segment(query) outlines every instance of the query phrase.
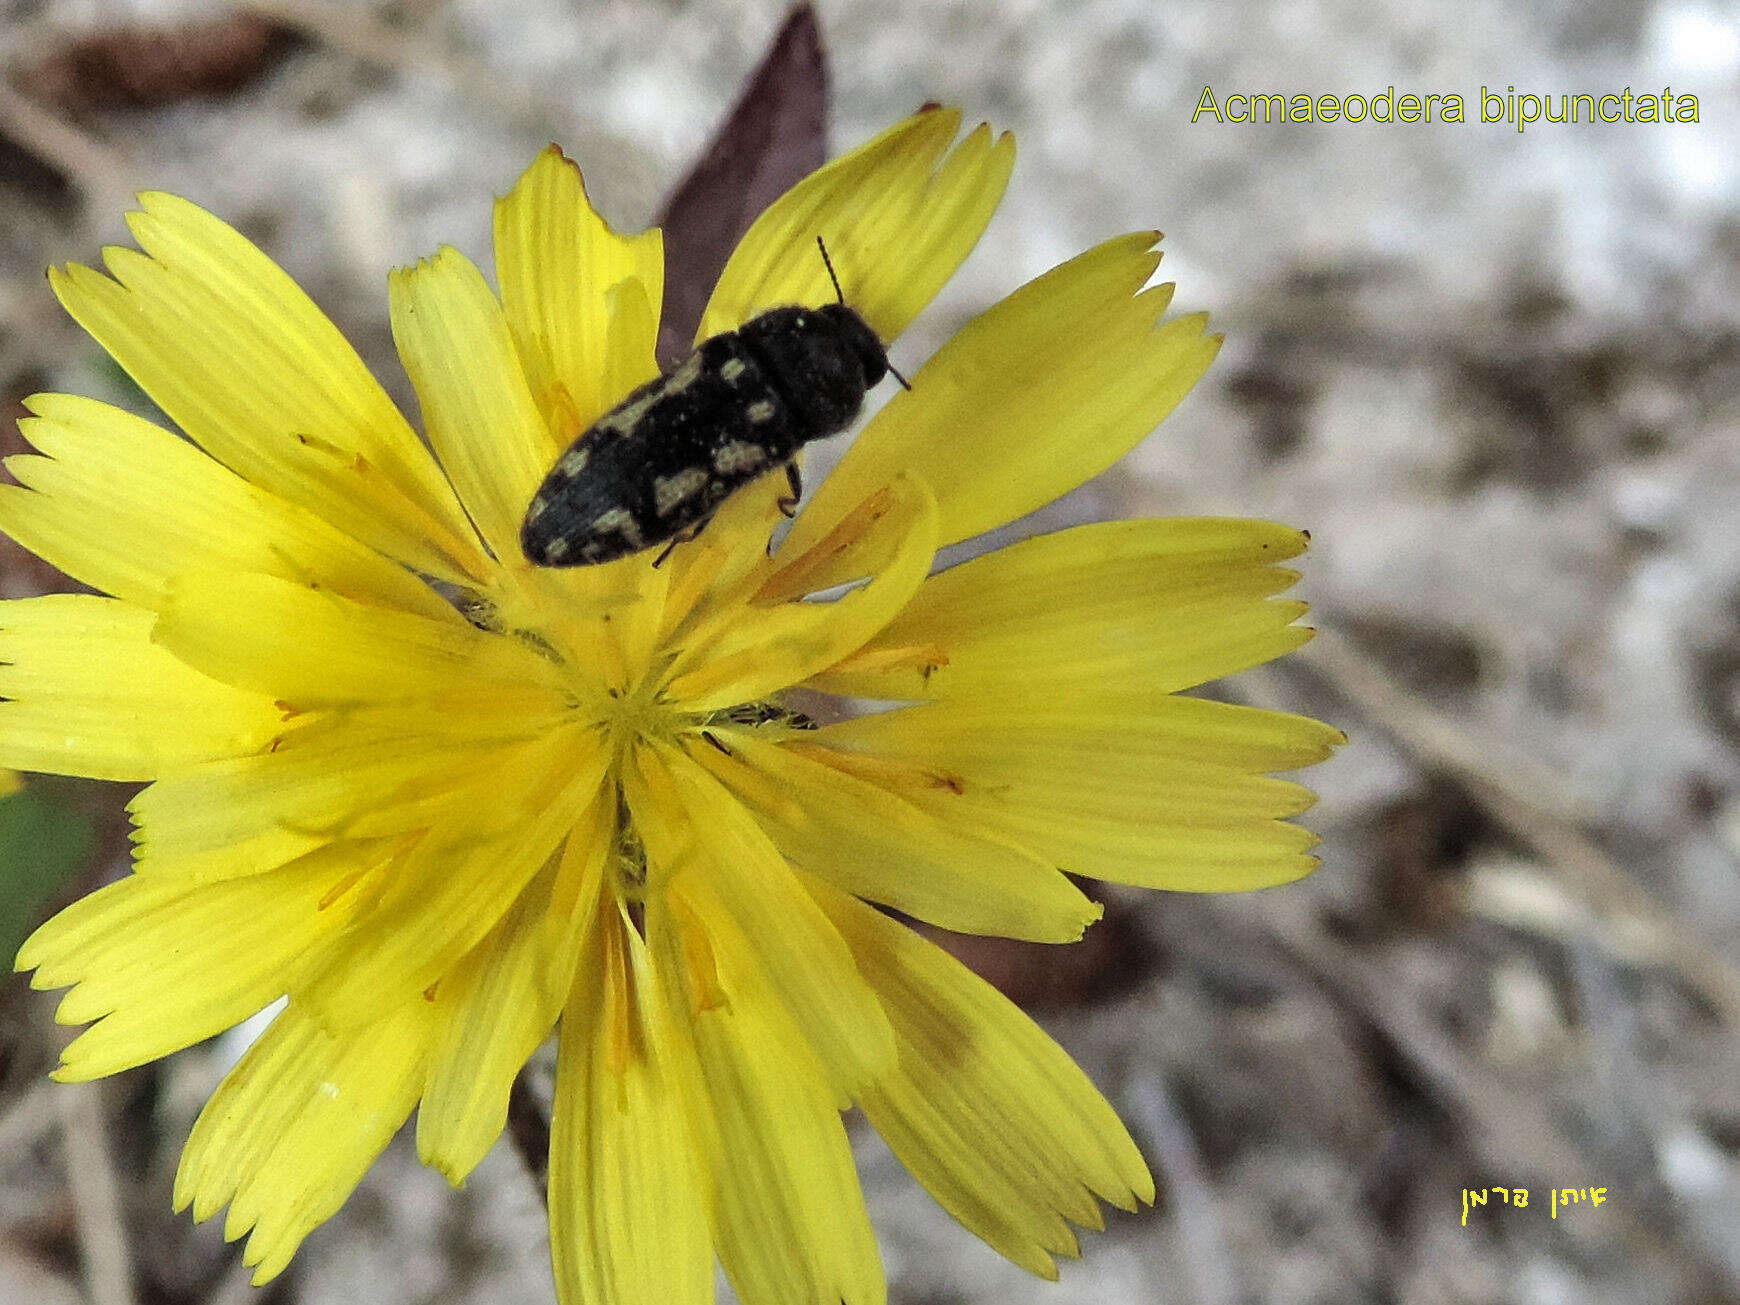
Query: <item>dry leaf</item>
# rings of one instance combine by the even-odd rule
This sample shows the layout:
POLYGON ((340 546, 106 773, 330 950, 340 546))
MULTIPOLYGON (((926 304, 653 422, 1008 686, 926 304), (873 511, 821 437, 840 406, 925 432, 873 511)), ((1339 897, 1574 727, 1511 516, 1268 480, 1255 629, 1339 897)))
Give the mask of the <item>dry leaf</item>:
POLYGON ((259 15, 243 13, 219 19, 162 27, 121 26, 100 30, 52 50, 19 76, 23 87, 33 97, 66 110, 152 108, 194 98, 220 96, 235 92, 275 65, 294 43, 294 34, 286 25, 259 15))

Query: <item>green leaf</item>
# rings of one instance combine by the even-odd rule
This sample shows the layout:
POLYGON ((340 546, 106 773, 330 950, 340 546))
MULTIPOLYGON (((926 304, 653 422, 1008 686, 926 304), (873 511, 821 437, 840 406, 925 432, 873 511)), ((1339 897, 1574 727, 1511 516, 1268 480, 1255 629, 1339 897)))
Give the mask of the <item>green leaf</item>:
POLYGON ((6 970, 11 970, 11 959, 38 922, 45 905, 75 870, 89 863, 95 843, 95 825, 90 815, 68 808, 33 788, 25 788, 0 800, 0 957, 6 958, 6 970))

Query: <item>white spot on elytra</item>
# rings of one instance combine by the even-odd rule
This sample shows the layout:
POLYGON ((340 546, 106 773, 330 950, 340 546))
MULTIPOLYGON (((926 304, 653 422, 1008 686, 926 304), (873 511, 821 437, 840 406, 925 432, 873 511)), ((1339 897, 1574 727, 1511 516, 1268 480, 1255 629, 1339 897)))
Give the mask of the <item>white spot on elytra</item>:
POLYGON ((720 374, 727 383, 734 382, 745 372, 746 368, 742 360, 735 358, 727 360, 721 367, 720 374))
POLYGON ((527 523, 534 522, 546 512, 549 506, 549 502, 546 498, 539 496, 533 500, 527 512, 525 519, 527 523))
POLYGON ((664 399, 685 389, 697 379, 701 372, 701 360, 698 352, 691 355, 674 371, 651 386, 645 393, 627 401, 600 419, 592 429, 620 434, 631 433, 653 406, 664 399))
POLYGON ((631 547, 638 548, 642 545, 643 536, 638 525, 631 514, 627 509, 619 507, 604 512, 594 520, 592 527, 593 533, 604 533, 611 532, 619 534, 631 547))
POLYGON ((703 469, 692 467, 672 475, 656 478, 653 486, 656 512, 662 517, 668 515, 678 505, 698 493, 706 485, 707 475, 703 469))
POLYGON ((586 466, 589 460, 589 450, 585 448, 572 448, 558 461, 557 470, 565 477, 571 478, 580 474, 586 466))
POLYGON ((761 446, 745 441, 732 441, 713 452, 712 464, 716 472, 726 475, 757 468, 767 461, 767 453, 761 446))
POLYGON ((746 414, 751 422, 758 424, 764 423, 772 419, 775 413, 775 408, 772 402, 767 400, 761 400, 749 405, 746 410, 746 414))
POLYGON ((559 561, 569 552, 570 542, 567 538, 559 536, 552 539, 545 547, 545 555, 551 561, 559 561))

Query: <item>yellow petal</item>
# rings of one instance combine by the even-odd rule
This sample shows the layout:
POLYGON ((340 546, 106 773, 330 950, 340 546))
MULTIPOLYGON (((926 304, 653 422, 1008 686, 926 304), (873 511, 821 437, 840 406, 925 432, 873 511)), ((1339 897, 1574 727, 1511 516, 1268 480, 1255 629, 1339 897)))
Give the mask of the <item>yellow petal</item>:
POLYGON ((284 273, 235 230, 183 199, 155 192, 139 197, 145 212, 129 215, 130 226, 149 256, 117 247, 104 252, 114 280, 78 264, 50 271, 50 283, 69 313, 102 344, 172 419, 208 452, 257 485, 316 512, 348 534, 420 570, 455 581, 482 574, 476 544, 450 488, 399 412, 334 326, 284 273))
POLYGON ((193 1207, 195 1220, 205 1220, 226 1203, 232 1203, 223 1234, 230 1241, 252 1230, 243 1260, 255 1269, 253 1283, 260 1285, 281 1273, 306 1235, 338 1210, 408 1115, 422 1082, 423 1068, 435 1021, 427 1003, 419 999, 405 1004, 345 1037, 333 1037, 293 1005, 285 1009, 231 1072, 201 1113, 182 1156, 175 1184, 175 1208, 193 1207))
POLYGON ((567 999, 581 942, 598 902, 615 820, 614 805, 598 801, 569 837, 559 865, 547 868, 484 941, 439 983, 434 1001, 445 1030, 435 1046, 418 1118, 417 1137, 420 1157, 458 1186, 484 1156, 505 1127, 510 1092, 516 1076, 553 1027, 567 999))
POLYGON ((352 921, 354 897, 328 901, 332 888, 358 871, 351 855, 322 851, 272 873, 209 885, 195 885, 133 875, 80 899, 38 929, 19 952, 16 968, 37 970, 31 983, 40 989, 73 985, 56 1014, 60 1023, 98 1022, 66 1047, 57 1079, 80 1082, 130 1068, 208 1038, 252 1015, 283 994, 318 958, 317 952, 352 921))
MULTIPOLYGON (((735 755, 728 757, 709 747, 695 750, 694 756, 758 816, 781 851, 797 865, 855 894, 951 930, 1056 942, 1076 940, 1102 911, 1065 877, 1028 850, 980 836, 947 819, 946 809, 935 816, 880 786, 806 756, 800 738, 784 746, 760 740, 750 731, 717 731, 735 755)), ((946 786, 952 777, 933 773, 933 782, 946 786)))
POLYGON ((512 751, 473 791, 471 802, 457 806, 405 856, 373 911, 338 942, 323 972, 296 995, 331 1028, 348 1029, 362 1025, 385 1003, 423 993, 494 929, 564 838, 587 814, 603 781, 607 759, 595 733, 570 726, 512 751))
POLYGON ((865 1114, 905 1165, 964 1226, 1016 1263, 1042 1276, 1055 1277, 1052 1254, 1075 1255, 1075 1240, 1063 1219, 1096 1229, 1101 1223, 1093 1196, 1127 1209, 1154 1199, 1155 1186, 1140 1153, 1110 1106, 1063 1050, 994 988, 933 944, 849 896, 812 880, 812 891, 847 939, 865 972, 890 1004, 900 1048, 898 1068, 863 1098, 865 1114))
MULTIPOLYGON (((645 275, 627 278, 611 286, 605 294, 608 324, 606 353, 600 368, 600 403, 606 412, 638 387, 660 374, 654 350, 658 333, 662 288, 662 250, 657 260, 660 271, 651 281, 645 275)), ((640 243, 661 236, 655 228, 632 239, 640 243)))
MULTIPOLYGON (((771 982, 829 1074, 843 1107, 862 1087, 886 1071, 892 1059, 892 1042, 874 994, 864 985, 835 931, 805 897, 791 869, 739 802, 688 758, 671 753, 663 759, 643 755, 643 766, 667 766, 669 782, 653 786, 673 793, 703 837, 694 841, 691 861, 664 880, 664 891, 677 897, 704 926, 727 993, 741 984, 771 982)), ((634 826, 645 829, 669 817, 659 810, 647 810, 634 810, 634 826)))
POLYGON ((311 585, 259 574, 196 572, 176 577, 153 636, 158 644, 215 679, 295 704, 299 708, 357 701, 374 704, 422 697, 440 699, 448 709, 465 704, 534 717, 547 714, 561 688, 558 670, 522 642, 471 627, 363 604, 311 585))
POLYGON ((664 273, 661 234, 656 228, 629 238, 613 231, 591 206, 579 168, 553 144, 542 151, 495 208, 495 258, 502 303, 540 409, 558 445, 565 446, 635 386, 658 372, 653 354, 664 273))
POLYGON ((939 108, 920 112, 805 178, 772 205, 753 224, 728 261, 701 320, 698 340, 732 329, 772 307, 793 304, 819 306, 836 301, 835 292, 817 248, 816 236, 824 238, 847 301, 887 343, 899 334, 928 303, 973 248, 1001 198, 1013 166, 1014 142, 1007 133, 995 140, 983 123, 951 151, 962 118, 959 109, 939 108))
MULTIPOLYGON (((263 752, 192 766, 143 789, 128 806, 135 823, 136 865, 140 872, 218 879, 268 869, 332 839, 380 837, 425 829, 459 803, 475 803, 510 756, 506 746, 536 739, 562 724, 566 711, 538 716, 454 710, 448 701, 368 706, 296 714, 263 752)), ((472 816, 479 829, 493 822, 472 816)))
POLYGON ((1292 624, 1306 605, 1270 598, 1293 583, 1297 574, 1273 564, 1304 551, 1305 535, 1274 523, 1203 518, 1109 522, 1042 535, 969 561, 928 579, 902 613, 853 655, 813 682, 815 687, 872 698, 895 699, 1060 691, 1118 693, 1145 701, 1268 661, 1306 642, 1312 631, 1292 624))
POLYGON ((757 699, 800 681, 842 660, 881 630, 920 588, 935 555, 936 504, 924 484, 910 478, 898 478, 880 493, 884 504, 875 516, 876 534, 892 554, 886 565, 869 583, 832 601, 778 602, 763 610, 744 611, 740 605, 722 609, 712 623, 704 623, 682 638, 666 692, 689 712, 703 712, 757 699))
POLYGON ((136 825, 137 862, 141 872, 200 878, 229 877, 263 870, 337 838, 375 838, 428 827, 437 812, 471 799, 473 789, 511 758, 510 745, 497 740, 461 742, 438 733, 374 732, 341 714, 285 733, 280 746, 251 756, 219 760, 158 781, 135 797, 129 807, 136 825))
MULTIPOLYGON (((697 627, 713 615, 742 606, 770 574, 768 546, 777 526, 786 520, 778 505, 789 489, 783 474, 766 475, 728 497, 716 511, 703 535, 677 549, 657 574, 669 576, 658 633, 660 643, 668 647, 680 641, 679 631, 697 627)), ((884 502, 890 511, 895 503, 891 497, 884 502)), ((794 460, 802 462, 801 451, 794 460)))
POLYGON ((1137 701, 1047 701, 1043 695, 1017 703, 987 699, 953 700, 862 717, 814 732, 793 746, 852 771, 856 763, 875 761, 867 776, 946 822, 986 827, 1073 873, 1154 888, 1200 891, 1244 890, 1294 880, 1314 868, 1315 859, 1305 855, 1315 836, 1283 822, 1315 801, 1308 789, 1258 773, 1321 761, 1342 738, 1339 731, 1304 718, 1183 698, 1137 701))
POLYGON ((433 258, 393 273, 388 286, 394 338, 407 373, 418 394, 428 439, 483 537, 503 564, 522 564, 518 533, 525 510, 560 449, 536 407, 502 307, 475 266, 458 251, 445 246, 433 258))
POLYGON ((885 1305, 885 1282, 846 1135, 819 1063, 770 985, 753 983, 746 973, 725 1001, 698 1003, 693 998, 715 986, 710 976, 695 972, 708 955, 704 926, 676 900, 670 910, 649 902, 648 929, 654 956, 666 974, 700 1079, 690 1107, 713 1181, 713 1227, 718 1254, 738 1299, 771 1305, 813 1305, 820 1301, 860 1305, 885 1305))
POLYGON ((677 1057, 670 1017, 657 990, 644 943, 616 911, 601 911, 577 974, 572 1001, 563 1018, 550 1158, 549 1199, 553 1266, 561 1305, 713 1305, 713 1254, 706 1199, 707 1173, 699 1142, 688 1125, 689 1098, 680 1076, 690 1067, 677 1057))
POLYGON ((300 1011, 282 1010, 226 1077, 201 1112, 182 1153, 175 1180, 173 1202, 177 1212, 191 1206, 194 1220, 202 1223, 227 1205, 245 1180, 259 1168, 306 1101, 308 1083, 332 1057, 333 1041, 300 1011))
MULTIPOLYGON (((904 471, 930 483, 940 506, 939 545, 946 545, 999 526, 1056 499, 1103 471, 1143 439, 1182 399, 1215 356, 1220 338, 1204 336, 1200 315, 1156 325, 1171 296, 1171 285, 1137 293, 1158 264, 1154 232, 1111 240, 1038 278, 984 313, 953 337, 871 421, 793 527, 786 548, 804 549, 820 538, 868 495, 904 471)), ((833 579, 849 579, 855 573, 843 567, 833 579)))
POLYGON ((300 581, 316 581, 337 593, 451 622, 464 620, 453 606, 415 575, 340 531, 312 512, 259 489, 183 440, 123 410, 71 395, 39 394, 25 401, 36 416, 21 420, 21 430, 44 456, 9 457, 7 467, 24 488, 0 485, 0 529, 74 578, 139 606, 160 610, 172 577, 197 569, 255 571, 300 581))
POLYGON ((56 595, 0 603, 0 695, 12 700, 0 702, 0 765, 115 780, 146 779, 206 760, 258 750, 281 728, 281 712, 265 697, 226 686, 199 673, 151 642, 152 613, 115 600, 83 595, 56 595))

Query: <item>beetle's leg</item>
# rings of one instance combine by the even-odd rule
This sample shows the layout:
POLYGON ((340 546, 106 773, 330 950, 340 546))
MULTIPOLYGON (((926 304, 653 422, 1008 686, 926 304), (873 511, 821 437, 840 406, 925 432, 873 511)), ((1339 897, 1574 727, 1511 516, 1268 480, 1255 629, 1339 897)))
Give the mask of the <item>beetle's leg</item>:
POLYGON ((802 495, 802 484, 800 471, 795 461, 786 463, 785 469, 791 493, 777 500, 777 505, 782 514, 789 519, 795 516, 795 512, 802 495))
POLYGON ((678 545, 691 542, 698 538, 713 518, 710 514, 691 527, 672 538, 652 564, 654 569, 659 569, 678 545))

